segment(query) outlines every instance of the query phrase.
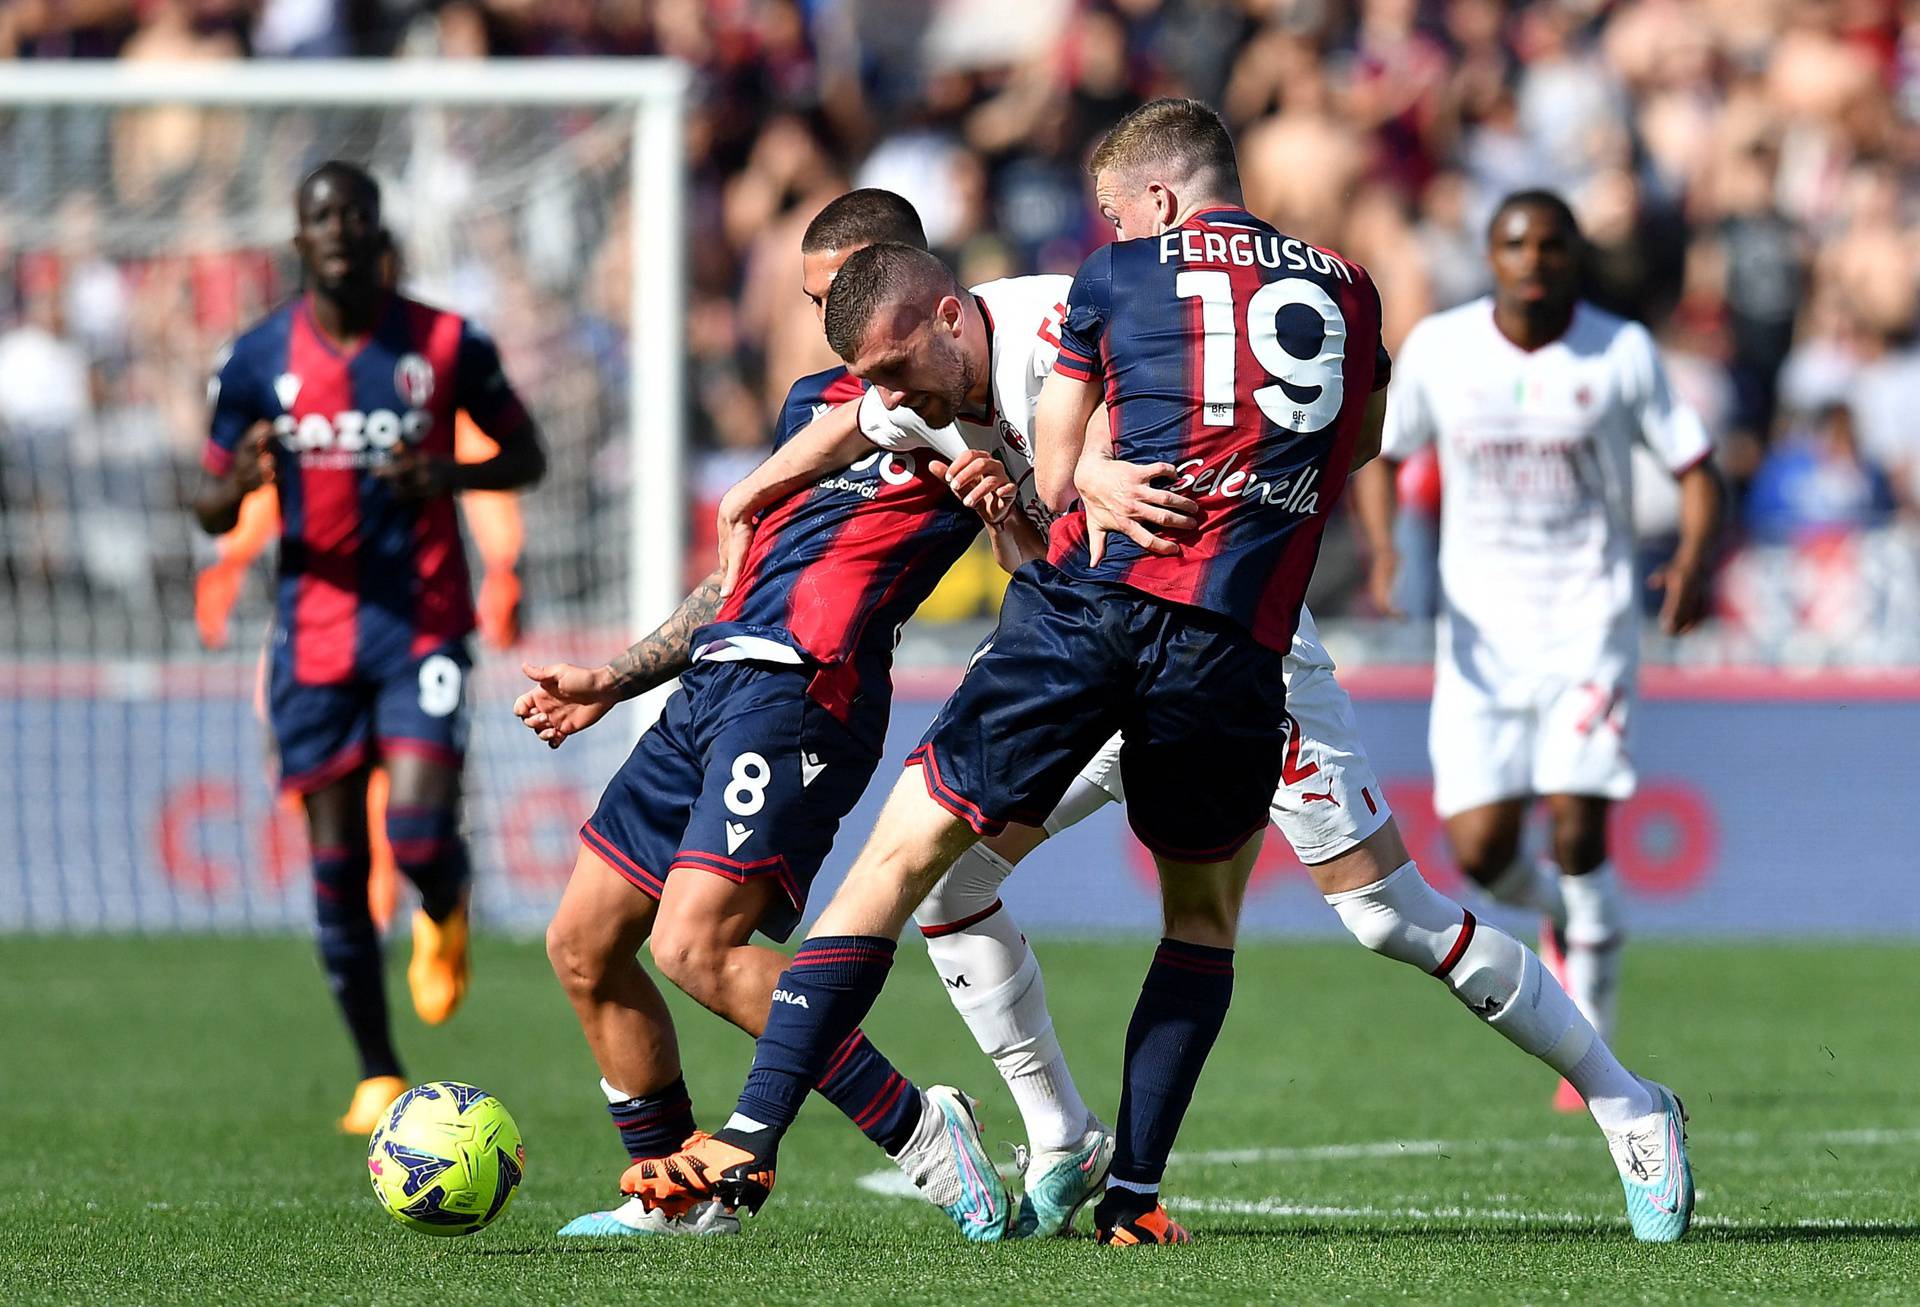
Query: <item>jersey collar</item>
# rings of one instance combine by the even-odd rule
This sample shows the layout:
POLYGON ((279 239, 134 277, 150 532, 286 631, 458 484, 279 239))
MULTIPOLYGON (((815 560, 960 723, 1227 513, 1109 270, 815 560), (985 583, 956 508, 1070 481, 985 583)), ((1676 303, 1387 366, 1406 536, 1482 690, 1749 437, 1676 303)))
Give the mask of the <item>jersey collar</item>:
POLYGON ((1223 222, 1227 225, 1247 225, 1271 231, 1271 225, 1260 219, 1241 206, 1220 205, 1203 209, 1191 214, 1182 226, 1198 221, 1211 225, 1223 222))
POLYGON ((349 343, 336 342, 319 324, 312 308, 313 291, 303 291, 299 300, 299 312, 310 334, 328 354, 344 361, 353 359, 375 338, 386 323, 392 308, 394 295, 390 290, 383 291, 377 307, 372 315, 373 326, 362 336, 349 343))
MULTIPOLYGON (((989 343, 989 382, 988 405, 985 417, 978 424, 991 429, 996 425, 997 409, 994 397, 993 379, 995 375, 999 342, 993 315, 985 300, 976 292, 969 291, 982 316, 989 343)), ((972 422, 972 419, 956 413, 956 420, 972 422)))

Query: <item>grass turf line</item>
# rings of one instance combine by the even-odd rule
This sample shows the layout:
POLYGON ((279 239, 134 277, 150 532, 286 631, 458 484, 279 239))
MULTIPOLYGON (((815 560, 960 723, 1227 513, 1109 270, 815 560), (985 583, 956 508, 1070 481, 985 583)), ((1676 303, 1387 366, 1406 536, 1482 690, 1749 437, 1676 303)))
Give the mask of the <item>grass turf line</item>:
MULTIPOLYGON (((471 1079, 504 1098, 528 1139, 528 1183, 497 1225, 467 1240, 431 1241, 390 1224, 367 1193, 360 1143, 330 1133, 355 1077, 306 940, 203 938, 6 939, 0 946, 0 1302, 299 1303, 868 1303, 1445 1301, 1911 1300, 1920 1298, 1919 1045, 1904 1035, 1920 949, 1885 945, 1805 947, 1636 944, 1629 960, 1622 1046, 1631 1065, 1676 1087, 1691 1109, 1702 1224, 1677 1248, 1633 1245, 1604 1147, 1588 1123, 1549 1111, 1552 1077, 1474 1021, 1430 982, 1345 944, 1250 944, 1239 951, 1236 1004, 1201 1085, 1166 1183, 1172 1207, 1197 1235, 1191 1248, 1122 1253, 1079 1242, 965 1247, 932 1207, 861 1187, 888 1163, 823 1101, 811 1105, 783 1151, 777 1197, 739 1240, 557 1240, 551 1232, 578 1212, 609 1204, 622 1163, 583 1044, 537 945, 482 937, 470 1005, 447 1028, 422 1029, 405 1006, 402 947, 390 959, 398 1038, 413 1079, 471 1079)), ((1146 942, 1038 943, 1058 1026, 1090 1102, 1112 1115, 1124 1024, 1150 953, 1146 942)), ((918 1083, 953 1082, 982 1098, 992 1141, 1018 1138, 1012 1104, 909 943, 868 1031, 918 1083)), ((746 1038, 684 1002, 675 1002, 689 1082, 703 1123, 723 1119, 751 1053, 746 1038)))

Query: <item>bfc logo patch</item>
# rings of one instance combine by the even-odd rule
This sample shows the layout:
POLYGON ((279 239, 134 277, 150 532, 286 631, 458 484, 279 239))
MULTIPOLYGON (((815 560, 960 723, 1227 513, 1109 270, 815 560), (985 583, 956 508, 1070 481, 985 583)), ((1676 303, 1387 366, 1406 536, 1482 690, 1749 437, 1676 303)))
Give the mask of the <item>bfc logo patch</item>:
POLYGON ((402 355, 396 363, 394 381, 397 393, 412 408, 424 408, 430 401, 434 392, 435 378, 432 366, 421 354, 410 352, 402 355))

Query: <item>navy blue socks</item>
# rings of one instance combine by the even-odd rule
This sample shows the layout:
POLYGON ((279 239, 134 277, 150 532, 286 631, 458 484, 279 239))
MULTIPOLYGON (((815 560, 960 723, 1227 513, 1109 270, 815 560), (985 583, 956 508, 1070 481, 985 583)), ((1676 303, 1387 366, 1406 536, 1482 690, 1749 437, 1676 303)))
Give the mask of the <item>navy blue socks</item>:
POLYGON ((1175 1138, 1208 1055, 1231 1004, 1234 951, 1163 939, 1148 973, 1127 1032, 1117 1145, 1109 1183, 1147 1193, 1156 1192, 1175 1138))
POLYGON ((380 940, 368 904, 369 852, 365 847, 317 847, 312 851, 318 947, 329 985, 344 1018, 362 1065, 362 1078, 402 1074, 391 1040, 382 971, 380 940))

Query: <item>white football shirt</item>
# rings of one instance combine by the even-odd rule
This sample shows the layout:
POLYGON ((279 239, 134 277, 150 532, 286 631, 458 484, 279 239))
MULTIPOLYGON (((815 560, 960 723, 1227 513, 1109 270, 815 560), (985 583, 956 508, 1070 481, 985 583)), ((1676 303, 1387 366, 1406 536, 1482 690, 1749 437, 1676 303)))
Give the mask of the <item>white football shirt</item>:
POLYGON ((887 410, 871 388, 862 400, 860 427, 869 440, 884 449, 931 448, 951 458, 967 446, 996 456, 1017 484, 1020 508, 1045 532, 1050 519, 1038 496, 1033 469, 1033 414, 1043 383, 1052 370, 1059 351, 1059 331, 1072 278, 1065 275, 1038 275, 994 280, 972 288, 987 320, 991 354, 991 411, 983 423, 964 419, 934 430, 907 407, 887 410))
POLYGON ((1411 331, 1396 359, 1383 436, 1383 455, 1403 461, 1429 442, 1437 443, 1442 483, 1440 569, 1445 625, 1441 641, 1477 682, 1503 677, 1580 677, 1605 661, 1629 670, 1638 652, 1633 558, 1631 454, 1638 440, 1675 476, 1709 456, 1710 440, 1697 415, 1674 397, 1650 334, 1640 325, 1581 303, 1563 337, 1529 353, 1508 340, 1495 325, 1490 297, 1424 319, 1411 331))

